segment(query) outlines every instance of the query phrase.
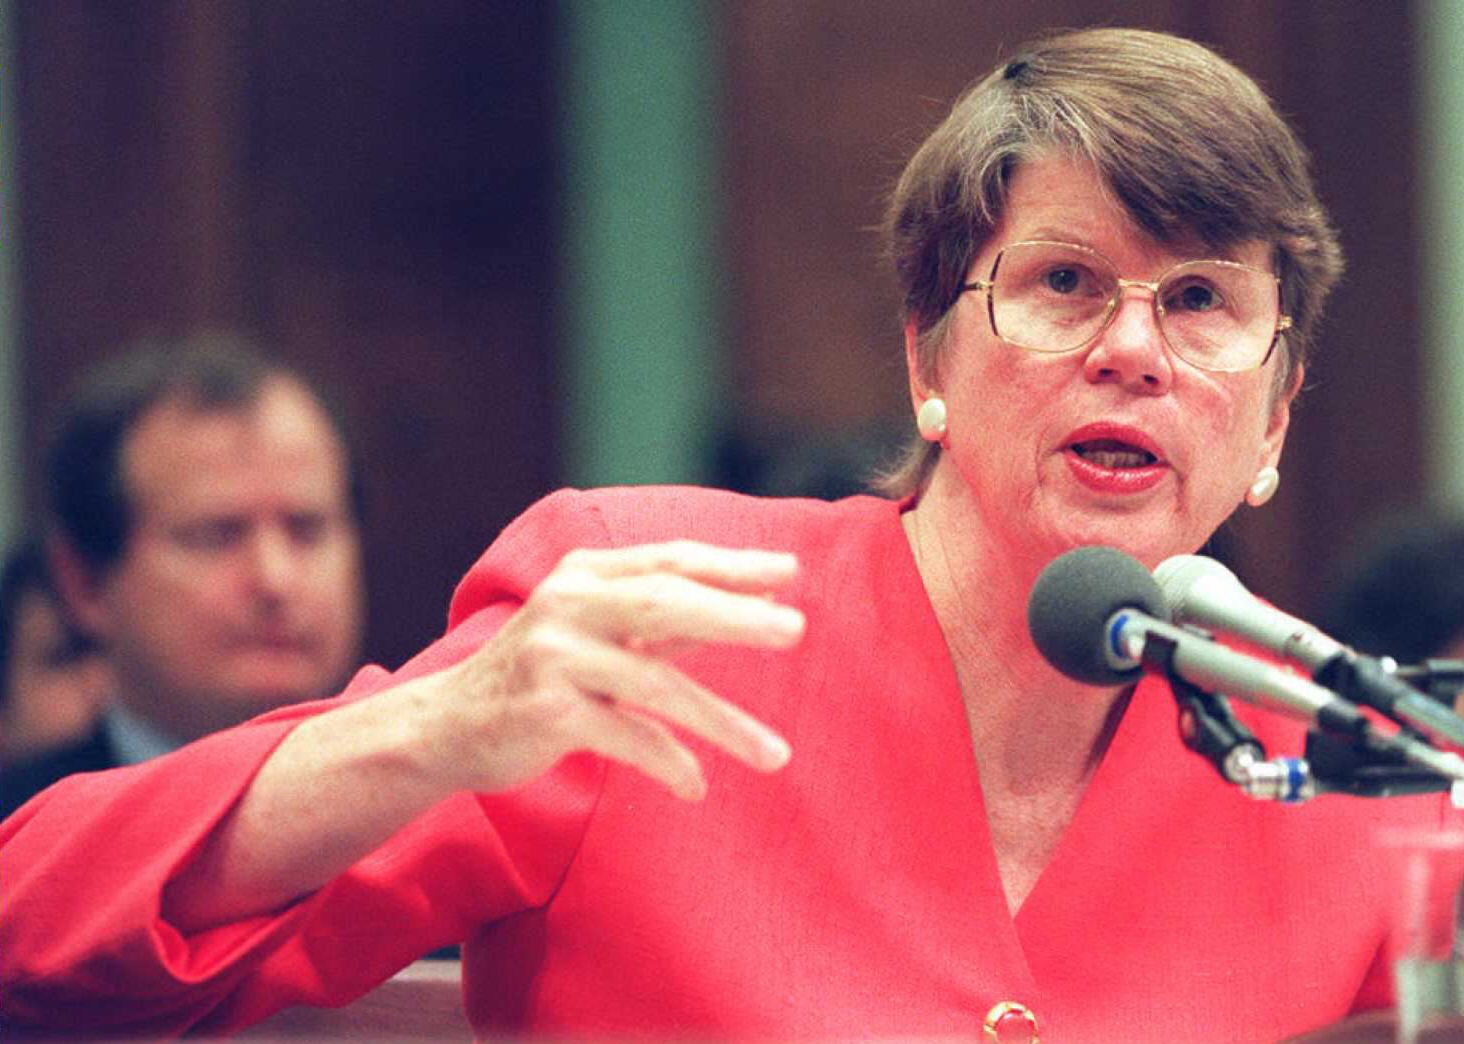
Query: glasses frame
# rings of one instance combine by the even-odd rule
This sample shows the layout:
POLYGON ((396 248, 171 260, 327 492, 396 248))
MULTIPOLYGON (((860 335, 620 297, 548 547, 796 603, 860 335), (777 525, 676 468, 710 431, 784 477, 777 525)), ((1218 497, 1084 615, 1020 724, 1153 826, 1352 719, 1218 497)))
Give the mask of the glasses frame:
POLYGON ((988 321, 993 335, 1003 342, 1025 350, 1055 355, 1078 351, 1090 346, 1106 332, 1113 322, 1125 289, 1143 289, 1150 292, 1155 325, 1169 350, 1177 357, 1200 369, 1212 372, 1246 372, 1264 367, 1274 353, 1282 333, 1292 328, 1293 319, 1283 311, 1280 276, 1252 265, 1216 258, 1196 258, 1178 262, 1168 268, 1154 281, 1127 279, 1118 275, 1118 266, 1099 251, 1081 245, 1058 240, 1033 239, 1014 242, 1003 247, 996 256, 987 279, 960 284, 960 294, 985 291, 988 321), (1002 261, 1009 249, 1026 246, 1061 247, 1094 257, 1114 273, 1116 284, 1098 327, 1090 337, 1078 345, 1061 349, 1045 349, 1020 343, 1003 335, 997 326, 993 292, 1002 261), (1175 270, 1200 262, 1257 273, 1274 281, 1277 288, 1277 322, 1268 348, 1258 363, 1244 368, 1213 367, 1192 361, 1172 343, 1163 322, 1166 311, 1159 293, 1160 288, 1175 270))

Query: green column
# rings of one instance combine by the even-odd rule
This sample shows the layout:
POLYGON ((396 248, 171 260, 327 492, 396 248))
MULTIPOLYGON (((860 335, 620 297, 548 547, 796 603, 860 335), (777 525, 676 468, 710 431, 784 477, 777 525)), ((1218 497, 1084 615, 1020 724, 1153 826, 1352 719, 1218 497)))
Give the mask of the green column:
POLYGON ((711 5, 700 0, 565 0, 565 202, 566 206, 564 302, 567 347, 562 425, 566 480, 575 485, 702 481, 708 477, 707 450, 719 420, 722 343, 718 306, 718 72, 711 5))
POLYGON ((1464 160, 1464 71, 1457 60, 1464 45, 1464 4, 1452 0, 1426 0, 1418 6, 1416 23, 1421 67, 1422 184, 1424 188, 1421 228, 1426 231, 1422 238, 1424 371, 1429 488, 1440 505, 1464 512, 1464 160))

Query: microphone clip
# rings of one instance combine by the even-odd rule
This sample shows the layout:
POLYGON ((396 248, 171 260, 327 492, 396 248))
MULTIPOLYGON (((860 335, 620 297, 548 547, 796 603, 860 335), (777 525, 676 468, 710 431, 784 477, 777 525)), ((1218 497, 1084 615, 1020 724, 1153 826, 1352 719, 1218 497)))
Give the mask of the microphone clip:
POLYGON ((1411 769, 1396 744, 1368 729, 1311 729, 1306 736, 1305 757, 1279 757, 1268 760, 1263 745, 1237 716, 1224 696, 1200 688, 1179 675, 1172 662, 1177 643, 1167 637, 1154 635, 1146 642, 1142 656, 1145 669, 1165 676, 1179 708, 1179 734, 1186 747, 1205 758, 1223 779, 1254 799, 1294 804, 1305 802, 1322 793, 1337 793, 1360 797, 1406 796, 1447 790, 1451 781, 1437 773, 1411 769))
POLYGON ((1181 677, 1172 663, 1177 644, 1166 636, 1152 635, 1144 646, 1140 659, 1147 671, 1162 674, 1166 679, 1179 707, 1179 734, 1186 747, 1205 758, 1227 782, 1244 787, 1250 779, 1252 766, 1266 759, 1264 747, 1234 713, 1225 697, 1204 690, 1181 677))
POLYGON ((1353 738, 1314 730, 1307 733, 1305 744, 1306 759, 1322 790, 1362 797, 1392 797, 1441 792, 1449 789, 1452 781, 1436 773, 1409 767, 1400 750, 1372 731, 1353 738))

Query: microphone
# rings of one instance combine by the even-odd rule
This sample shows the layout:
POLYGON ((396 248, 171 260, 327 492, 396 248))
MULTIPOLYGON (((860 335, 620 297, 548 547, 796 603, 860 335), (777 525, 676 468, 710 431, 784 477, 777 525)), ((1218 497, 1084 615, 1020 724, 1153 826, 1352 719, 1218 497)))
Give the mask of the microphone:
POLYGON ((1143 671, 1138 661, 1111 658, 1107 636, 1109 620, 1124 610, 1135 610, 1155 618, 1165 613, 1162 590, 1141 563, 1115 548, 1091 545, 1071 550, 1050 562, 1040 574, 1028 599, 1028 629, 1037 647, 1049 664, 1070 678, 1086 684, 1112 686, 1133 682, 1143 671))
POLYGON ((1070 551, 1049 563, 1035 583, 1028 607, 1029 628, 1037 647, 1050 664, 1069 677, 1090 684, 1119 684, 1133 679, 1145 669, 1161 673, 1168 667, 1184 680, 1206 691, 1217 691, 1317 723, 1328 729, 1353 732, 1366 722, 1358 709, 1328 690, 1273 665, 1238 652, 1160 618, 1165 606, 1162 589, 1141 563, 1114 547, 1085 547, 1070 551))
POLYGON ((1237 635, 1306 667, 1316 682, 1378 710, 1400 723, 1464 747, 1464 721, 1443 704, 1422 693, 1394 674, 1391 662, 1360 654, 1301 619, 1268 605, 1252 595, 1228 568, 1209 557, 1179 554, 1161 563, 1154 572, 1173 621, 1237 635))
POLYGON ((1271 710, 1298 717, 1327 731, 1350 734, 1377 751, 1390 753, 1450 779, 1464 780, 1464 760, 1403 735, 1378 736, 1358 707, 1325 688, 1274 665, 1223 646, 1210 639, 1159 617, 1164 611, 1163 590, 1141 563, 1115 548, 1093 546, 1074 549, 1053 560, 1039 576, 1028 602, 1029 631, 1039 651, 1054 668, 1077 681, 1097 685, 1125 684, 1144 671, 1173 675, 1202 690, 1222 693, 1271 710))

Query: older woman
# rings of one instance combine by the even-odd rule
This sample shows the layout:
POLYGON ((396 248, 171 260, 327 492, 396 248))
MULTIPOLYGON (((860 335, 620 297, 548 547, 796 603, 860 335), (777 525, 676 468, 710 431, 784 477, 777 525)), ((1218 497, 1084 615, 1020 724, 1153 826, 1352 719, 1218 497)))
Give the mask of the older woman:
MULTIPOLYGON (((906 351, 921 444, 900 478, 901 500, 759 501, 701 489, 628 489, 552 495, 508 527, 460 585, 446 636, 398 673, 363 672, 341 700, 278 713, 140 768, 62 784, 3 824, 2 1013, 15 1023, 166 1033, 238 1028, 290 1003, 343 1003, 430 947, 464 939, 467 1008, 479 1034, 728 1037, 968 1035, 1072 1041, 1263 1041, 1310 1029, 1389 1000, 1382 946, 1388 894, 1366 844, 1375 824, 1436 816, 1433 799, 1283 808, 1249 803, 1181 748, 1163 683, 1110 691, 1066 681, 1041 660, 1025 629, 1024 603, 1041 567, 1075 544, 1114 544, 1149 563, 1196 548, 1244 499, 1259 506, 1274 492, 1289 410, 1339 254, 1295 139, 1247 77, 1197 44, 1141 31, 1092 31, 1042 40, 974 86, 915 156, 895 193, 889 226, 905 293, 906 351)), ((1279 750, 1300 745, 1294 728, 1265 720, 1256 727, 1279 750)))

